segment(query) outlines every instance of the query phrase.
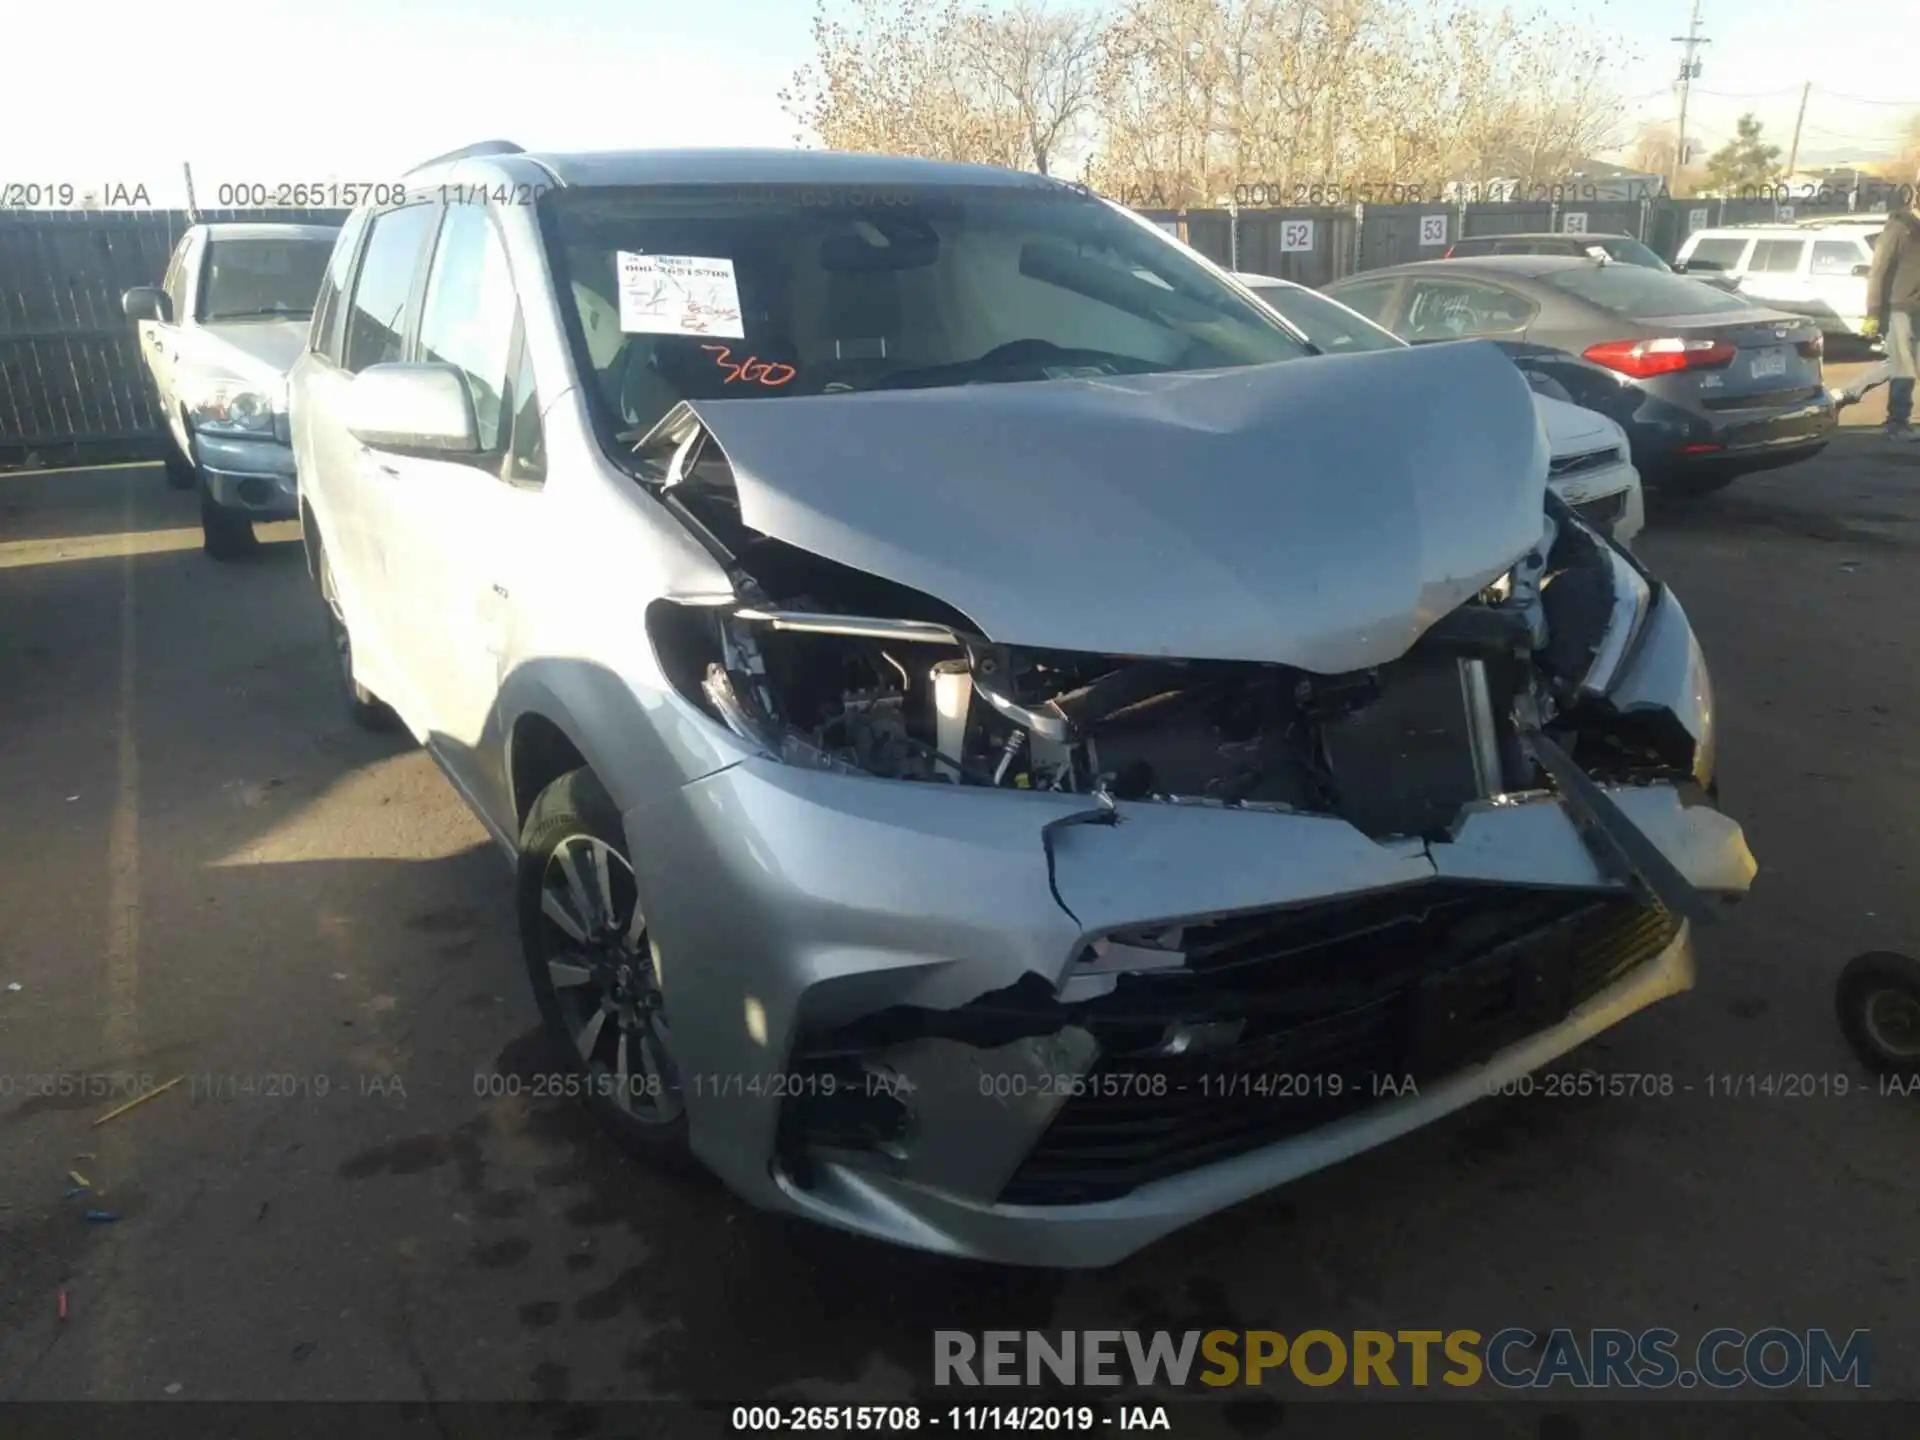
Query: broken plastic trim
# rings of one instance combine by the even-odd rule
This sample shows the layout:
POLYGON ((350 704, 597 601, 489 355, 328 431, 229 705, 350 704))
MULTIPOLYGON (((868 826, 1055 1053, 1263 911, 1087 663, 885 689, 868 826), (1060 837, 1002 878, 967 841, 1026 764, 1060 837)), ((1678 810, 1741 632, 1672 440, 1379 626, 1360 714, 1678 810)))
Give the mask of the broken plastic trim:
POLYGON ((763 624, 777 631, 936 644, 963 647, 962 637, 949 627, 929 622, 873 617, 859 617, 828 613, 800 612, 758 608, 743 608, 733 612, 733 619, 763 624))
POLYGON ((1623 663, 1640 633, 1651 605, 1653 591, 1638 572, 1624 561, 1617 549, 1607 546, 1601 553, 1611 569, 1614 594, 1612 613, 1593 660, 1579 687, 1582 696, 1600 696, 1610 690, 1622 671, 1623 663))

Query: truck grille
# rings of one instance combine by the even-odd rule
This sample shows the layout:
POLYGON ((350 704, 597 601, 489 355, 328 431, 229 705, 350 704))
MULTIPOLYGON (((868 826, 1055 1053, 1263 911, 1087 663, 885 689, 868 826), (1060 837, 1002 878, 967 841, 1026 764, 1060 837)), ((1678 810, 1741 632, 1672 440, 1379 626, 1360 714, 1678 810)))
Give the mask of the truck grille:
POLYGON ((1005 1204, 1066 1205, 1116 1198, 1146 1184, 1300 1134, 1376 1103, 1375 1078, 1433 1082, 1545 1027, 1662 951, 1678 933, 1678 922, 1664 910, 1615 896, 1434 883, 1364 899, 1189 927, 1182 938, 1190 972, 1179 981, 1212 1000, 1215 1015, 1244 1017, 1240 1035, 1227 1047, 1171 1056, 1126 1052, 1114 1034, 1100 1035, 1104 1054, 1083 1094, 1070 1098, 999 1196, 1005 1204))

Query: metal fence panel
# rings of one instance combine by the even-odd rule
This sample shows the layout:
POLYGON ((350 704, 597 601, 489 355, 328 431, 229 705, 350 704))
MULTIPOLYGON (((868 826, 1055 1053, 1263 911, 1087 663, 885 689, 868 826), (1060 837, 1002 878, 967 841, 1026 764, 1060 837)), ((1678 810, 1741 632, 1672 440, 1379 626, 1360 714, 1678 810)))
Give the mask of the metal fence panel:
POLYGON ((1366 205, 1361 225, 1359 271, 1442 257, 1448 244, 1460 235, 1459 207, 1435 201, 1422 203, 1366 205), (1436 233, 1440 240, 1428 244, 1436 233))
POLYGON ((1353 272, 1357 222, 1351 207, 1313 207, 1305 208, 1242 210, 1238 216, 1238 269, 1317 287, 1353 272))
MULTIPOLYGON (((135 326, 121 313, 120 294, 135 285, 158 285, 177 239, 193 221, 184 211, 0 211, 0 449, 149 441, 158 438, 160 428, 149 381, 137 349, 135 326)), ((339 224, 345 211, 217 210, 199 213, 202 222, 278 221, 339 224)))

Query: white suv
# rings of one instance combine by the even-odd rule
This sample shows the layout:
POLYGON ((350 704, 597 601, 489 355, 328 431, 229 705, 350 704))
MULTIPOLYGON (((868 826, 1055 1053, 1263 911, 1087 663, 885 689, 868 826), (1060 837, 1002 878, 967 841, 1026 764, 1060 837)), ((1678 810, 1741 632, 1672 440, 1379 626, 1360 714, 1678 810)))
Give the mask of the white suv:
POLYGON ((1676 269, 1694 276, 1726 276, 1739 292, 1780 310, 1816 318, 1828 335, 1858 335, 1866 313, 1866 283, 1871 267, 1874 240, 1885 223, 1885 216, 1858 220, 1701 229, 1688 236, 1677 256, 1676 269))

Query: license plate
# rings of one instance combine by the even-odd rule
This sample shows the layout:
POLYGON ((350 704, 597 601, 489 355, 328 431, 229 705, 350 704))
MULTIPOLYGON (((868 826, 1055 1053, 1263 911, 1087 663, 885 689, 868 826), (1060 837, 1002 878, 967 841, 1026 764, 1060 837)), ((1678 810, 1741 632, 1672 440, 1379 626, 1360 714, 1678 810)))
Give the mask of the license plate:
POLYGON ((1754 379, 1785 375, 1787 359, 1787 352, 1783 349, 1764 350, 1750 361, 1750 374, 1754 379))

